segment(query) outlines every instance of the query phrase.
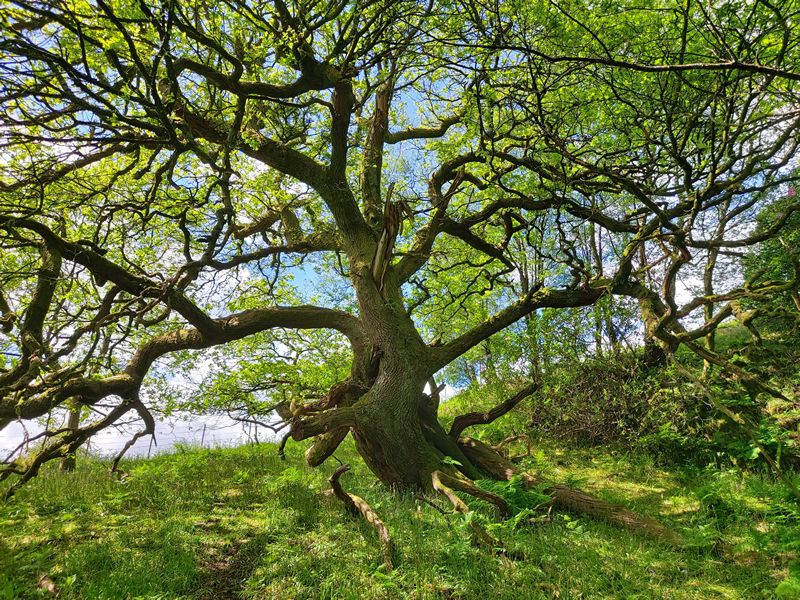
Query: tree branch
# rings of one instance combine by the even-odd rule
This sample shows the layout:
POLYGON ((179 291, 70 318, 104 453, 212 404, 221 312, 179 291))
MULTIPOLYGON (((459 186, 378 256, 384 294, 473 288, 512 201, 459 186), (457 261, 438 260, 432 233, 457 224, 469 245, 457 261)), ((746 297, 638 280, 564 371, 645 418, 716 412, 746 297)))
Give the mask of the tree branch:
POLYGON ((565 308, 591 305, 607 292, 607 283, 599 280, 587 286, 574 289, 556 289, 536 287, 518 301, 495 314, 487 320, 442 346, 429 348, 430 358, 430 374, 434 373, 478 344, 492 335, 514 323, 526 315, 540 308, 551 307, 565 308))
POLYGON ((514 395, 486 412, 474 412, 461 415, 456 417, 450 429, 449 435, 457 440, 465 428, 470 426, 482 424, 489 424, 513 409, 524 399, 532 394, 541 388, 541 384, 537 382, 529 384, 514 395))
POLYGON ((0 419, 24 418, 28 419, 40 416, 69 398, 79 396, 85 399, 86 403, 94 403, 110 395, 129 396, 136 393, 143 379, 155 360, 167 354, 181 350, 202 349, 239 339, 263 331, 274 328, 317 329, 335 329, 347 336, 355 347, 365 346, 361 325, 358 319, 342 311, 312 306, 293 307, 278 307, 249 310, 213 320, 213 330, 205 335, 196 329, 178 329, 159 335, 142 345, 134 355, 121 373, 100 379, 73 377, 63 381, 58 379, 51 381, 45 378, 44 382, 36 387, 24 389, 25 395, 19 400, 13 395, 0 398, 0 419))
POLYGON ((426 139, 434 139, 444 136, 449 129, 454 125, 460 122, 466 112, 462 110, 447 118, 442 119, 438 125, 434 127, 417 127, 395 132, 386 131, 384 138, 385 143, 390 144, 394 144, 409 140, 426 139))

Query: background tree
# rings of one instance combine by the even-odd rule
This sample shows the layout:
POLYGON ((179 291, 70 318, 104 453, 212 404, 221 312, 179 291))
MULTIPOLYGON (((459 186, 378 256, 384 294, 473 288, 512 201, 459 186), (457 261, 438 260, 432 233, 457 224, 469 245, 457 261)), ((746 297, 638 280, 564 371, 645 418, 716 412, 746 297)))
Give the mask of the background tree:
MULTIPOLYGON (((795 211, 788 219, 777 236, 771 236, 755 247, 745 257, 745 273, 748 278, 759 280, 784 280, 792 278, 797 268, 798 252, 800 245, 800 215, 795 211)), ((785 195, 766 206, 756 218, 756 233, 763 233, 780 213, 796 202, 796 189, 793 185, 787 190, 785 195)), ((772 313, 794 315, 791 306, 800 312, 800 295, 796 287, 769 299, 767 311, 772 313)))
MULTIPOLYGON (((531 385, 492 412, 459 417, 448 433, 438 419, 437 373, 470 352, 482 352, 490 369, 493 335, 522 322, 534 333, 543 310, 595 306, 614 295, 635 300, 641 309, 646 331, 669 353, 682 344, 752 388, 777 395, 754 376, 698 342, 736 312, 736 302, 797 288, 797 273, 781 281, 731 281, 700 296, 682 297, 680 279, 709 253, 724 255, 774 237, 799 206, 790 202, 755 234, 746 226, 771 200, 770 193, 792 184, 798 129, 796 50, 787 6, 724 3, 709 13, 702 5, 629 7, 619 15, 547 3, 397 2, 144 3, 99 1, 70 3, 10 2, 2 17, 3 159, 6 165, 0 208, 5 365, 0 373, 0 427, 68 404, 104 408, 98 417, 74 429, 49 430, 36 457, 7 461, 0 477, 31 478, 44 462, 68 452, 133 410, 152 434, 153 382, 170 380, 170 362, 214 347, 250 348, 248 362, 229 362, 226 389, 239 380, 246 391, 249 364, 286 362, 285 334, 292 330, 329 330, 331 348, 351 350, 349 373, 320 397, 309 399, 295 390, 276 406, 295 440, 315 439, 305 455, 312 466, 324 462, 350 432, 368 467, 388 486, 429 489, 483 477, 509 478, 514 470, 489 448, 461 435, 465 427, 498 417, 536 388, 531 385)), ((591 512, 593 502, 559 487, 556 499, 591 512)), ((600 312, 593 341, 600 350, 611 331, 600 312)))

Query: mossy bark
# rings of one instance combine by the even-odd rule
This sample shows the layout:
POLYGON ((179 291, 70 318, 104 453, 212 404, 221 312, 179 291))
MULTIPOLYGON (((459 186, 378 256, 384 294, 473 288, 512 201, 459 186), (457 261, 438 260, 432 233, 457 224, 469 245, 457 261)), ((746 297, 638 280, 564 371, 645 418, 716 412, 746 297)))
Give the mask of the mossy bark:
MULTIPOLYGON (((60 460, 60 470, 63 472, 70 472, 75 470, 77 463, 76 450, 72 450, 60 460)), ((70 408, 67 426, 71 431, 75 431, 79 428, 81 412, 80 406, 76 405, 70 408)))

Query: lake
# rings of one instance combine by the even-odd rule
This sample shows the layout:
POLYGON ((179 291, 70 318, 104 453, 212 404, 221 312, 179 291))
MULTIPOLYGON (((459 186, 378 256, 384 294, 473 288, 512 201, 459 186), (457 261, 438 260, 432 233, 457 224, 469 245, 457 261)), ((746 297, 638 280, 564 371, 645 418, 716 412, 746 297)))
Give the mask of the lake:
MULTIPOLYGON (((267 428, 237 421, 227 416, 217 415, 192 415, 185 413, 178 413, 168 417, 156 418, 155 442, 150 436, 140 438, 128 451, 125 456, 146 456, 170 451, 178 444, 209 447, 232 446, 255 441, 274 441, 280 437, 267 428)), ((109 428, 95 435, 87 446, 93 453, 104 456, 112 456, 117 454, 142 424, 117 428, 109 428)), ((14 422, 0 432, 0 460, 4 459, 8 452, 24 440, 25 430, 32 436, 42 431, 43 427, 36 422, 25 422, 25 427, 20 423, 14 422)))

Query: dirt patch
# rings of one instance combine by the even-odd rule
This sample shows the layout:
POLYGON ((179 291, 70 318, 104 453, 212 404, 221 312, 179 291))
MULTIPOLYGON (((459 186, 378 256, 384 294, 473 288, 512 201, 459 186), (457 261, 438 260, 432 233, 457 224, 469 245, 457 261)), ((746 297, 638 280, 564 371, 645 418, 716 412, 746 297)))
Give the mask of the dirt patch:
POLYGON ((269 541, 267 536, 246 537, 235 540, 231 545, 221 549, 214 548, 203 565, 203 573, 199 587, 197 597, 202 600, 234 600, 240 597, 240 593, 245 583, 258 563, 258 560, 269 541))

